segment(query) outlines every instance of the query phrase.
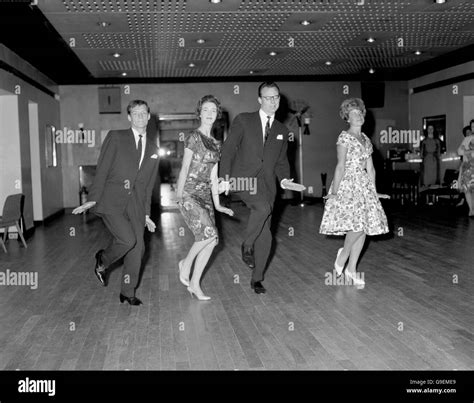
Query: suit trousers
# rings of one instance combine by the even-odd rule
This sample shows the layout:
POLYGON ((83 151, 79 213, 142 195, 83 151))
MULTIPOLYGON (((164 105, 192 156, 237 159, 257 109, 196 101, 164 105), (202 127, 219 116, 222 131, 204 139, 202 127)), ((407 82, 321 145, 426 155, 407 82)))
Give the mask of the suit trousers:
POLYGON ((124 258, 123 265, 121 292, 124 296, 131 297, 135 296, 135 290, 138 284, 141 264, 145 249, 144 242, 145 210, 139 207, 135 196, 132 195, 123 214, 107 214, 101 213, 100 215, 106 227, 112 235, 113 239, 111 243, 104 251, 102 257, 104 265, 107 267, 114 262, 123 257, 124 258))
POLYGON ((242 200, 250 210, 250 213, 245 233, 244 247, 254 247, 255 267, 253 270, 252 277, 252 281, 262 281, 265 268, 270 252, 272 243, 271 224, 273 203, 262 196, 266 193, 261 191, 261 186, 258 193, 254 195, 245 192, 240 195, 242 200))

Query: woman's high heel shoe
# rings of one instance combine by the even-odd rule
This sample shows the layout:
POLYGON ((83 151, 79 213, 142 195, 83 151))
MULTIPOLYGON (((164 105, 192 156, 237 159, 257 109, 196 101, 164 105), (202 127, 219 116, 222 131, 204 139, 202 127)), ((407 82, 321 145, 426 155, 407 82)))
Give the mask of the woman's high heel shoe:
POLYGON ((190 283, 189 284, 189 279, 186 279, 182 274, 182 266, 183 260, 182 260, 178 262, 179 274, 179 279, 181 283, 187 287, 189 287, 190 283))
POLYGON ((193 289, 192 289, 189 285, 187 289, 191 295, 191 296, 195 295, 198 300, 209 300, 212 298, 208 296, 207 296, 202 293, 202 291, 197 292, 197 291, 193 289))
POLYGON ((339 266, 337 263, 337 261, 343 249, 344 248, 340 248, 337 253, 336 259, 334 263, 334 267, 336 271, 336 273, 338 277, 341 276, 342 272, 343 272, 344 266, 339 266))
POLYGON ((345 273, 346 276, 351 279, 354 285, 365 285, 365 281, 357 276, 356 272, 351 272, 346 270, 345 273))

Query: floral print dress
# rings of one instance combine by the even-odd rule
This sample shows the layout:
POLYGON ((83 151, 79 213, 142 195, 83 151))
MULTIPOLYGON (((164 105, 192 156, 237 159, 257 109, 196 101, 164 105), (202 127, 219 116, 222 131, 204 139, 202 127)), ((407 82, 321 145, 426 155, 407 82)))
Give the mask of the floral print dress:
MULTIPOLYGON (((344 235, 349 231, 358 232, 362 231, 369 235, 376 235, 388 232, 387 218, 377 195, 375 187, 364 167, 373 150, 369 137, 362 133, 363 144, 348 132, 344 131, 338 137, 337 144, 347 148, 344 174, 340 182, 336 198, 329 198, 325 205, 324 212, 320 228, 320 233, 330 235, 344 235)), ((328 192, 332 192, 333 182, 328 192)))
POLYGON ((215 223, 214 209, 212 200, 210 175, 213 167, 220 160, 220 144, 212 138, 202 134, 199 130, 195 130, 186 137, 184 146, 194 152, 191 160, 183 191, 183 203, 179 204, 179 208, 189 229, 193 232, 196 241, 202 241, 218 235, 215 223))

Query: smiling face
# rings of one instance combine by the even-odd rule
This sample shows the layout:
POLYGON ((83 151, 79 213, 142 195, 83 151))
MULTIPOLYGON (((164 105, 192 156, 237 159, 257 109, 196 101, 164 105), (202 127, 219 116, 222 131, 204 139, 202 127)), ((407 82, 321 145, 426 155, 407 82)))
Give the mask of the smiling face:
POLYGON ((262 87, 260 97, 258 97, 258 102, 259 102, 264 113, 268 115, 274 115, 278 109, 280 100, 279 90, 274 87, 262 87))
POLYGON ((215 121, 217 118, 218 111, 217 110, 217 105, 213 102, 204 102, 202 105, 201 109, 200 114, 201 123, 204 124, 211 126, 215 121))
POLYGON ((358 109, 354 108, 349 111, 348 116, 348 122, 350 126, 361 127, 365 121, 363 113, 358 109))
POLYGON ((131 127, 139 131, 143 131, 147 126, 148 122, 150 118, 150 115, 146 106, 144 105, 138 105, 133 108, 128 116, 128 119, 131 123, 131 127))

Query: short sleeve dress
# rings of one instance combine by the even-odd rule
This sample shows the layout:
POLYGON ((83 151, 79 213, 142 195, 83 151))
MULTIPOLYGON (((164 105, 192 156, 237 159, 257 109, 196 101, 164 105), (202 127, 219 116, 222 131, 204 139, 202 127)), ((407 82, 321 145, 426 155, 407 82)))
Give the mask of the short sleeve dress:
POLYGON ((213 167, 220 160, 220 143, 213 139, 203 134, 198 130, 194 130, 185 139, 184 146, 193 152, 192 159, 185 182, 183 193, 183 203, 179 204, 179 208, 189 229, 193 232, 196 241, 202 241, 218 235, 215 223, 214 209, 212 200, 210 175, 213 167))
MULTIPOLYGON (((320 233, 330 235, 344 235, 350 231, 359 232, 363 231, 368 235, 379 235, 389 231, 386 215, 376 193, 375 186, 364 167, 367 160, 373 152, 373 147, 368 137, 362 133, 363 144, 348 132, 344 131, 338 137, 337 144, 347 148, 344 174, 340 182, 336 197, 328 199, 325 205, 322 221, 320 227, 320 233)), ((333 182, 328 192, 332 192, 333 182)))

